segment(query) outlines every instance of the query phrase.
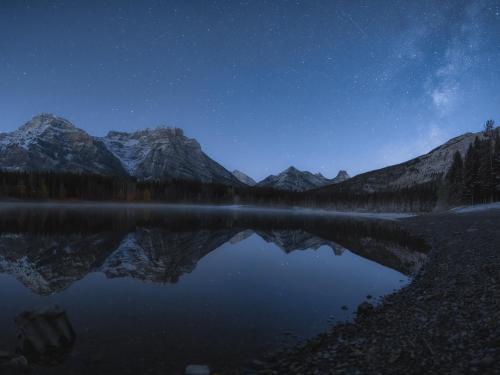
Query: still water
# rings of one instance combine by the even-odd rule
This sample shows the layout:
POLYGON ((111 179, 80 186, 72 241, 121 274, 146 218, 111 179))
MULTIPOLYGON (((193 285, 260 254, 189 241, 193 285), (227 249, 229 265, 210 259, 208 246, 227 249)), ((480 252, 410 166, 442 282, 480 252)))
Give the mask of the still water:
POLYGON ((352 319, 356 307, 370 295, 372 301, 405 285, 426 259, 425 244, 401 230, 395 222, 278 211, 159 206, 9 206, 0 208, 0 350, 22 350, 17 334, 20 325, 14 321, 21 313, 42 306, 58 305, 74 334, 62 355, 40 357, 27 352, 35 374, 148 374, 182 374, 186 365, 194 363, 208 364, 215 372, 228 373, 267 353, 302 341, 324 331, 335 322, 352 319))

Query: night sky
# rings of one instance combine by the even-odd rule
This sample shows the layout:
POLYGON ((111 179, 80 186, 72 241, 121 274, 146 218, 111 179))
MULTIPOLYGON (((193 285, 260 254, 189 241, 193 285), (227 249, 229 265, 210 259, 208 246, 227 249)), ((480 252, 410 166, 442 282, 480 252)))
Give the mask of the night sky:
POLYGON ((44 1, 0 0, 0 132, 13 130, 41 111, 61 115, 94 135, 104 135, 110 130, 128 131, 165 124, 183 128, 186 134, 197 139, 206 153, 230 170, 237 168, 258 179, 292 165, 331 177, 341 168, 353 174, 402 161, 428 151, 449 138, 467 131, 479 131, 486 119, 493 117, 500 123, 500 1, 387 1, 377 0, 355 1, 215 1, 203 0, 166 1, 84 0, 44 1))

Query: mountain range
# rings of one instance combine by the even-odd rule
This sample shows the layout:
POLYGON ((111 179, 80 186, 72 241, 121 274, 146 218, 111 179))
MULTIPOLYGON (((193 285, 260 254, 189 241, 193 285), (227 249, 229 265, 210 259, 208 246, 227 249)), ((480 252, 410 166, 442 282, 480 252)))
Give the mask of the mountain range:
POLYGON ((181 129, 162 127, 154 129, 147 129, 131 133, 119 132, 110 132, 104 137, 93 137, 67 120, 50 114, 40 114, 13 132, 0 134, 0 169, 11 171, 25 170, 92 173, 116 176, 132 176, 141 179, 159 179, 163 180, 182 179, 221 183, 242 187, 242 183, 223 167, 205 154, 196 140, 186 137, 181 129))
POLYGON ((9 133, 0 133, 0 169, 8 171, 45 171, 90 173, 114 176, 130 176, 142 180, 167 180, 178 179, 199 181, 205 183, 218 183, 238 187, 250 186, 300 192, 310 190, 321 192, 348 190, 352 192, 374 192, 395 190, 439 179, 451 165, 454 153, 458 151, 464 156, 468 147, 476 137, 483 137, 482 133, 467 133, 452 139, 426 154, 403 163, 360 174, 352 178, 342 169, 334 179, 327 178, 320 173, 314 174, 308 171, 301 171, 292 166, 276 175, 271 175, 258 182, 239 170, 229 171, 204 153, 199 143, 194 139, 186 137, 180 128, 161 127, 130 132, 111 131, 105 137, 95 137, 76 127, 69 121, 51 114, 39 114, 16 130, 9 133))
POLYGON ((292 191, 305 191, 336 183, 342 182, 350 178, 346 171, 339 171, 338 175, 333 179, 329 179, 325 177, 320 173, 314 174, 307 171, 301 171, 291 165, 290 167, 286 169, 277 175, 271 175, 266 178, 257 184, 258 187, 266 187, 283 190, 292 191))

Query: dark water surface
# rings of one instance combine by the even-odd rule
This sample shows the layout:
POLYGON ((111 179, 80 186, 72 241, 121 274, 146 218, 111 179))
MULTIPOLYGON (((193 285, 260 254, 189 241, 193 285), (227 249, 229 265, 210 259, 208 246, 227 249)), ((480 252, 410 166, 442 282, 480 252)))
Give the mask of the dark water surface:
POLYGON ((18 328, 14 320, 22 312, 36 307, 56 304, 65 311, 77 339, 65 355, 49 361, 27 355, 30 362, 35 364, 34 373, 53 374, 143 374, 181 374, 188 363, 209 364, 212 369, 224 373, 272 350, 304 340, 324 331, 334 322, 351 319, 356 306, 370 295, 376 298, 403 286, 426 259, 425 247, 422 241, 403 232, 395 222, 293 213, 216 209, 131 206, 41 207, 41 206, 0 207, 0 350, 14 351, 19 345, 16 335, 18 328))

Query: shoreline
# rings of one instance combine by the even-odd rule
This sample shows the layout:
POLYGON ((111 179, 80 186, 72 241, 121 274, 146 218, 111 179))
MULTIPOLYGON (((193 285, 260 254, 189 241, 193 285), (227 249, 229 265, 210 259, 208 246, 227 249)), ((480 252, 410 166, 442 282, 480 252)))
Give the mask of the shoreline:
POLYGON ((438 373, 467 374, 471 373, 490 374, 500 373, 500 210, 492 209, 458 213, 454 212, 439 213, 408 218, 399 221, 402 227, 427 240, 431 248, 429 260, 407 287, 387 296, 372 310, 356 316, 353 322, 334 325, 331 329, 302 345, 271 355, 254 367, 253 372, 259 374, 413 374, 438 373))

